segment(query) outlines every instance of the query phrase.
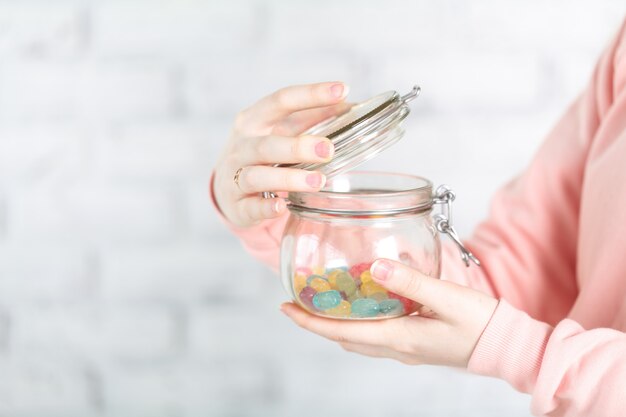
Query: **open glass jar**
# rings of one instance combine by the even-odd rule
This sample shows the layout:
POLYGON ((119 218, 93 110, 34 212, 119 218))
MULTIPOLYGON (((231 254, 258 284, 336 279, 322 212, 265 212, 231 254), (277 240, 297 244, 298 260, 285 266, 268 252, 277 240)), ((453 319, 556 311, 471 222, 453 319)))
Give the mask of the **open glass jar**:
POLYGON ((446 233, 457 243, 463 260, 469 267, 469 260, 480 263, 460 242, 451 224, 451 204, 455 196, 450 188, 442 186, 433 191, 433 183, 425 178, 409 175, 379 172, 348 172, 348 170, 370 158, 402 137, 403 133, 401 122, 409 113, 407 102, 417 96, 420 89, 416 87, 408 94, 402 97, 395 92, 384 93, 354 107, 345 115, 332 119, 310 129, 307 133, 328 136, 335 144, 335 157, 327 164, 303 165, 296 167, 322 171, 327 175, 327 183, 321 191, 316 193, 290 192, 287 199, 290 215, 281 240, 281 277, 283 285, 293 300, 306 310, 317 315, 342 319, 375 319, 397 317, 413 313, 422 307, 415 302, 388 291, 373 281, 369 269, 375 259, 384 258, 397 260, 432 277, 439 278, 441 266, 441 248, 439 233, 446 233), (442 204, 441 214, 432 215, 435 204, 442 204))

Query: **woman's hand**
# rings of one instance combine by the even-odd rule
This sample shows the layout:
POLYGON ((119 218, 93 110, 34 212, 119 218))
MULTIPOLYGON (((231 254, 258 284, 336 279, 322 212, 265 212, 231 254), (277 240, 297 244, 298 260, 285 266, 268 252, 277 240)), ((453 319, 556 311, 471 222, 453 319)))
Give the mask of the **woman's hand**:
POLYGON ((348 92, 348 87, 339 81, 287 87, 273 93, 238 114, 228 142, 216 166, 214 181, 214 194, 219 207, 226 218, 239 227, 253 226, 263 220, 280 216, 286 207, 282 198, 263 199, 260 193, 264 191, 318 191, 326 183, 322 173, 283 167, 272 167, 273 163, 289 164, 305 162, 322 162, 332 159, 334 150, 329 138, 299 134, 315 124, 329 117, 346 111, 350 106, 343 101, 348 92))
POLYGON ((346 350, 374 357, 383 357, 395 359, 407 364, 427 364, 466 367, 476 344, 499 302, 495 299, 476 290, 449 282, 429 277, 398 262, 387 260, 378 260, 371 267, 372 278, 390 291, 411 299, 433 310, 427 317, 416 315, 387 320, 351 321, 344 321, 319 317, 308 313, 292 303, 283 304, 280 309, 300 326, 338 343, 346 350))

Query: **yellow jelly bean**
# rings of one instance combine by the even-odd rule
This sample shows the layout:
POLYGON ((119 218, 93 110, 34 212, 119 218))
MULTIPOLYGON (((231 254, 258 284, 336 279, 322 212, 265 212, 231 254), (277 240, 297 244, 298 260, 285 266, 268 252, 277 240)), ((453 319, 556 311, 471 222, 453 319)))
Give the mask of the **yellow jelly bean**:
POLYGON ((350 316, 351 312, 351 305, 348 301, 344 300, 342 300, 339 305, 331 309, 326 310, 325 313, 326 313, 333 316, 341 317, 345 317, 350 316))
POLYGON ((325 279, 321 278, 314 278, 314 279, 310 281, 309 286, 316 290, 317 292, 321 292, 330 291, 331 287, 329 283, 325 279))
POLYGON ((360 288, 361 293, 365 296, 369 297, 373 294, 378 293, 382 293, 386 294, 387 292, 385 288, 372 281, 363 284, 360 288))
POLYGON ((325 275, 326 270, 324 267, 320 266, 313 268, 313 274, 318 275, 325 275))
POLYGON ((307 276, 302 274, 296 274, 294 277, 293 286, 294 284, 294 289, 296 294, 299 294, 302 290, 307 284, 306 279, 307 281, 307 276))
POLYGON ((373 282, 372 279, 371 272, 368 270, 364 271, 363 271, 360 276, 361 281, 363 284, 369 282, 373 282))

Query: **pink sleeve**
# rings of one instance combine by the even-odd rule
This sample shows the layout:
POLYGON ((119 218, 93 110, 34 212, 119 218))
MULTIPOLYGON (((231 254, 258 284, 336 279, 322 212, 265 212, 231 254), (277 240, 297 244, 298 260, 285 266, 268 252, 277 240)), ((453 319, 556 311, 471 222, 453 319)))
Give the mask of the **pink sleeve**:
POLYGON ((471 372, 505 379, 518 390, 532 394, 532 412, 537 415, 594 417, 625 415, 626 405, 626 334, 615 329, 601 328, 587 330, 571 319, 565 319, 577 293, 575 273, 580 191, 589 144, 599 131, 604 136, 623 137, 626 127, 624 123, 603 124, 603 120, 623 120, 626 107, 625 81, 626 75, 624 25, 620 34, 600 60, 588 89, 566 114, 540 150, 528 170, 498 193, 495 199, 490 219, 479 227, 468 244, 484 262, 484 268, 461 273, 449 265, 446 273, 452 279, 487 289, 502 299, 474 349, 468 368, 471 372))
POLYGON ((212 175, 209 187, 209 192, 212 203, 221 220, 232 233, 240 239, 244 248, 253 256, 269 266, 273 271, 278 272, 279 267, 280 243, 282 235, 288 216, 287 212, 279 218, 266 220, 254 226, 246 228, 237 227, 227 220, 221 211, 216 201, 213 190, 214 184, 214 175, 212 175))
POLYGON ((442 266, 442 279, 456 282, 480 290, 497 298, 504 298, 514 306, 543 321, 554 324, 567 314, 577 295, 577 287, 575 274, 579 208, 585 160, 592 131, 596 124, 590 95, 586 94, 575 102, 557 124, 523 173, 506 184, 493 197, 488 219, 482 222, 464 243, 482 263, 480 269, 474 266, 467 268, 461 263, 456 261, 458 254, 455 248, 449 245, 445 245, 442 266))
MULTIPOLYGON (((525 311, 533 317, 554 325, 567 315, 578 294, 576 278, 576 266, 581 194, 589 149, 602 124, 602 120, 615 106, 615 99, 624 88, 613 80, 617 72, 626 73, 626 60, 621 59, 620 68, 616 68, 617 57, 625 47, 623 27, 598 62, 593 75, 585 91, 568 109, 549 134, 525 171, 502 187, 494 196, 488 218, 477 227, 471 237, 464 242, 482 262, 482 268, 467 268, 449 258, 458 256, 454 248, 448 245, 445 249, 441 278, 479 289, 498 298, 504 298, 515 307, 525 311)), ((622 131, 610 133, 617 137, 622 131)))
POLYGON ((531 412, 536 415, 584 417, 622 416, 626 407, 626 334, 613 329, 601 328, 586 331, 577 322, 567 319, 563 320, 554 328, 547 324, 533 319, 525 313, 514 308, 502 299, 473 352, 467 369, 475 373, 504 379, 520 391, 532 394, 531 412))

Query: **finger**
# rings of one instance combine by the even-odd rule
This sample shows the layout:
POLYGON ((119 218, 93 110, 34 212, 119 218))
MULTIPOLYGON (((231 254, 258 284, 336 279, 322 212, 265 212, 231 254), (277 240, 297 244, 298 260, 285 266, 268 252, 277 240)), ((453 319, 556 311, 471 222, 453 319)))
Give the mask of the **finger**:
POLYGON ((265 129, 273 127, 274 124, 292 113, 303 110, 336 104, 345 98, 349 91, 348 86, 340 82, 324 82, 313 84, 301 85, 285 87, 262 99, 252 106, 241 113, 238 118, 237 125, 242 126, 246 126, 246 130, 265 129))
POLYGON ((266 219, 276 218, 282 215, 286 208, 286 202, 281 198, 266 199, 261 197, 248 197, 238 201, 235 205, 238 219, 244 224, 254 224, 266 219))
POLYGON ((427 306, 434 310, 438 315, 451 317, 454 311, 455 305, 461 305, 464 301, 462 295, 463 291, 463 287, 452 283, 427 276, 418 271, 399 262, 386 259, 379 259, 373 263, 370 270, 375 281, 386 288, 390 291, 410 299, 427 306))
POLYGON ((316 162, 322 162, 327 161, 333 156, 334 148, 330 140, 324 137, 307 135, 297 137, 275 136, 265 136, 248 139, 241 142, 240 155, 242 165, 285 163, 316 162))
POLYGON ((341 102, 334 105, 299 111, 290 115, 274 126, 273 133, 276 134, 288 136, 292 136, 300 134, 313 126, 334 116, 337 116, 346 113, 353 105, 353 103, 341 102))
POLYGON ((291 168, 260 166, 247 166, 240 171, 239 178, 239 187, 244 194, 248 194, 257 193, 265 191, 298 191, 307 192, 318 191, 325 185, 325 176, 318 172, 291 168))
POLYGON ((303 328, 335 342, 364 344, 378 346, 384 346, 388 345, 392 339, 394 325, 393 320, 346 321, 320 317, 308 313, 298 306, 292 303, 286 303, 281 306, 281 311, 291 319, 299 326, 303 328))

